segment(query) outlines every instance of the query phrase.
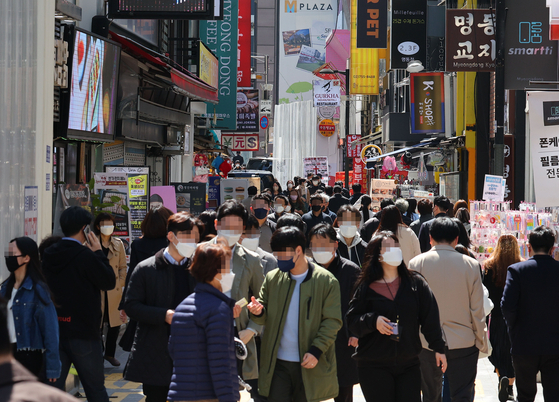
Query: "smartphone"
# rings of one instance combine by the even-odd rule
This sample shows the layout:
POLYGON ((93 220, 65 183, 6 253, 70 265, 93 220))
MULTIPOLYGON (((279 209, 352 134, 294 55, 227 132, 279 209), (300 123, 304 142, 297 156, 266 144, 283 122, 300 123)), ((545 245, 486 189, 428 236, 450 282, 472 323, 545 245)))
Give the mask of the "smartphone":
POLYGON ((84 229, 85 241, 85 243, 88 243, 88 237, 91 232, 91 230, 90 225, 86 225, 84 229))
POLYGON ((392 327, 393 333, 394 334, 390 335, 390 339, 395 340, 393 341, 399 342, 400 338, 399 329, 399 324, 396 322, 389 322, 388 324, 392 327))

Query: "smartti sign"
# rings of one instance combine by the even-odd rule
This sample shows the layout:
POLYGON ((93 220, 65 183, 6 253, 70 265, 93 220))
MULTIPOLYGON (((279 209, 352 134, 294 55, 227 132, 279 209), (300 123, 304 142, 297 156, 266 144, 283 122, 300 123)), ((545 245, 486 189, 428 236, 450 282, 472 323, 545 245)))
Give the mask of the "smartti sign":
POLYGON ((557 41, 549 41, 549 11, 546 5, 546 0, 507 0, 508 9, 505 36, 505 46, 506 50, 505 57, 505 89, 523 90, 528 87, 533 88, 543 87, 535 85, 530 86, 529 81, 557 81, 557 41))
POLYGON ((330 3, 311 2, 307 2, 303 1, 299 2, 296 0, 288 1, 290 0, 284 0, 285 13, 294 13, 308 11, 332 11, 333 9, 330 3))

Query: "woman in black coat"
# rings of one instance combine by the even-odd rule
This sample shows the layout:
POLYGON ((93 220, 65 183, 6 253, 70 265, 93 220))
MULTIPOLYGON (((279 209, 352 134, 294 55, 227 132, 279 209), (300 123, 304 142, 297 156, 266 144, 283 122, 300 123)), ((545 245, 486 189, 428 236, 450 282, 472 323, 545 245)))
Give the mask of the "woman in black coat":
POLYGON ((352 357, 359 340, 349 332, 345 317, 349 307, 349 303, 353 294, 355 283, 360 275, 360 269, 356 264, 340 256, 337 251, 338 243, 335 230, 330 224, 319 224, 312 228, 309 234, 310 246, 315 262, 332 273, 340 283, 340 291, 343 325, 337 335, 335 346, 339 387, 338 397, 334 398, 335 402, 351 402, 353 398, 353 387, 358 381, 357 366, 352 357))

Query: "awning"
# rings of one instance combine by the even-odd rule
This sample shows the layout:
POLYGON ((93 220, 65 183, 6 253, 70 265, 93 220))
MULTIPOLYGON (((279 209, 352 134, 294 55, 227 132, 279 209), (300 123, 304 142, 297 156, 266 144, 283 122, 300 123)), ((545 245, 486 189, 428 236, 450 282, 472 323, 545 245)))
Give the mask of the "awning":
POLYGON ((385 157, 403 153, 410 150, 415 149, 422 147, 426 147, 434 145, 438 145, 441 139, 432 139, 434 140, 429 140, 412 146, 400 149, 384 154, 367 159, 366 162, 367 164, 366 169, 370 169, 374 168, 374 162, 385 157))
POLYGON ((218 103, 218 90, 208 85, 200 80, 194 75, 187 70, 179 66, 176 68, 166 61, 172 62, 164 56, 125 37, 117 34, 111 31, 111 39, 122 45, 123 50, 126 50, 135 57, 140 58, 164 71, 163 76, 156 74, 172 85, 174 91, 195 100, 206 101, 214 104, 218 103))

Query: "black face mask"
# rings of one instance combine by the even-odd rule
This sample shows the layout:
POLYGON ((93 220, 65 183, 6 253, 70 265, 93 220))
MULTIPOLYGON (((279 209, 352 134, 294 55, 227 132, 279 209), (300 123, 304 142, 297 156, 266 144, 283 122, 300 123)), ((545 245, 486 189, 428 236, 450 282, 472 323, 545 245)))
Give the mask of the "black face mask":
POLYGON ((317 212, 322 210, 322 206, 320 205, 312 205, 311 207, 312 211, 317 212))
POLYGON ((12 273, 25 264, 18 265, 18 263, 17 258, 22 256, 21 255, 19 256, 6 256, 5 259, 6 265, 9 272, 12 273))

